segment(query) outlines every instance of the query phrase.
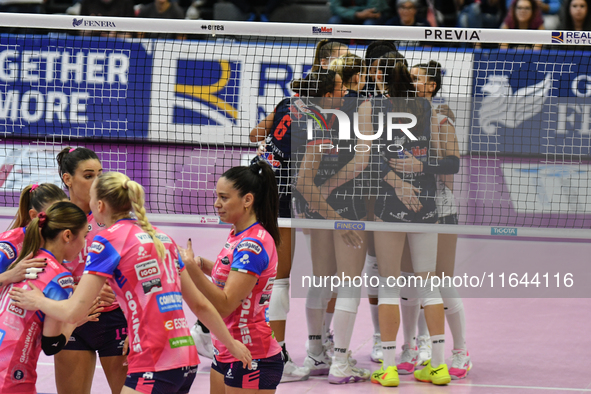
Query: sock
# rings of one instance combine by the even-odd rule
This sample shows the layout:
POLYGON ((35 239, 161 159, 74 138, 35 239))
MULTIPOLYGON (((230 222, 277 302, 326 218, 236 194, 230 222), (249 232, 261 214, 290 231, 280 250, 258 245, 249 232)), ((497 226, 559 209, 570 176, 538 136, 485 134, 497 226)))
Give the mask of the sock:
POLYGON ((331 325, 334 315, 334 313, 330 313, 326 312, 324 316, 324 326, 325 324, 324 330, 325 332, 329 330, 330 330, 331 325))
POLYGON ((340 363, 344 363, 348 362, 347 358, 348 358, 347 352, 349 347, 355 321, 356 315, 358 314, 336 309, 335 314, 334 338, 335 344, 335 359, 340 363))
POLYGON ((204 334, 205 333, 209 333, 210 331, 202 322, 198 320, 197 322, 200 327, 202 328, 204 334))
POLYGON ((382 342, 383 358, 383 366, 384 371, 388 366, 396 366, 395 355, 396 357, 396 341, 388 341, 382 342))
POLYGON ((465 335, 465 322, 464 311, 463 309, 457 313, 446 315, 449 327, 453 337, 454 347, 455 350, 466 350, 465 335))
POLYGON ((404 336, 404 344, 413 349, 416 345, 416 329, 419 322, 420 307, 418 303, 414 304, 414 302, 410 300, 401 299, 400 309, 401 313, 403 330, 404 336))
POLYGON ((430 335, 427 324, 425 319, 424 310, 425 309, 420 309, 418 324, 418 332, 419 336, 425 336, 429 337, 430 335))
POLYGON ((380 334, 379 319, 378 309, 378 305, 374 305, 370 304, 370 308, 371 314, 374 330, 374 334, 380 334))
POLYGON ((306 313, 308 329, 308 351, 313 355, 319 355, 323 352, 322 339, 322 323, 324 314, 324 310, 320 309, 316 309, 306 308, 306 313))
POLYGON ((440 365, 445 362, 444 358, 445 344, 445 335, 437 335, 431 336, 432 346, 432 354, 431 365, 433 368, 437 368, 440 365))

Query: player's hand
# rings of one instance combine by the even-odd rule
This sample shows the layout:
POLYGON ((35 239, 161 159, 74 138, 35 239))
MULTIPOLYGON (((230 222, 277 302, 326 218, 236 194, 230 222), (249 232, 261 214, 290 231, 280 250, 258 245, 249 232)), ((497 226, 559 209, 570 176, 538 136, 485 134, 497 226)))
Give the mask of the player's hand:
POLYGON ((77 322, 76 326, 78 327, 88 322, 95 322, 99 321, 99 317, 101 313, 104 309, 103 304, 102 306, 100 297, 96 297, 93 303, 88 312, 88 315, 78 322, 77 322))
POLYGON ((403 159, 395 159, 393 158, 389 160, 389 164, 392 169, 397 172, 404 173, 423 173, 423 163, 415 157, 408 151, 403 151, 406 157, 403 159))
POLYGON ((454 113, 447 104, 443 104, 436 108, 436 113, 438 113, 447 117, 455 123, 456 119, 454 113))
POLYGON ((363 240, 357 231, 353 230, 335 230, 342 238, 347 246, 355 248, 355 249, 360 248, 363 244, 363 240))
POLYGON ((407 182, 401 181, 395 188, 396 195, 405 206, 412 211, 417 212, 422 209, 422 205, 419 200, 420 189, 411 184, 407 182))
POLYGON ((101 307, 106 307, 110 306, 116 301, 116 297, 112 289, 109 284, 105 283, 102 288, 99 294, 99 298, 101 302, 101 307))
POLYGON ((43 293, 32 283, 29 283, 22 288, 13 287, 8 294, 13 301, 15 305, 26 310, 33 310, 31 311, 39 310, 39 301, 43 299, 44 297, 43 293), (26 287, 30 285, 30 290, 26 287))
MULTIPOLYGON (((127 356, 129 352, 129 336, 127 336, 124 341, 122 352, 122 355, 127 356)), ((123 366, 128 366, 128 362, 127 357, 126 357, 122 365, 123 366)))
POLYGON ((252 356, 250 352, 246 346, 242 343, 236 340, 232 340, 232 341, 228 349, 232 355, 237 359, 243 363, 244 368, 252 369, 252 356))
POLYGON ((32 258, 33 253, 31 253, 22 260, 12 269, 7 271, 9 274, 8 283, 15 283, 28 279, 33 280, 38 278, 38 274, 44 271, 44 269, 47 265, 46 258, 32 258))
POLYGON ((185 249, 179 246, 178 247, 181 258, 183 262, 193 262, 195 261, 195 257, 194 252, 192 248, 192 242, 190 238, 187 242, 187 248, 185 249))
POLYGON ((261 156, 262 154, 266 152, 266 144, 264 142, 260 142, 258 145, 257 150, 256 152, 257 156, 261 156))

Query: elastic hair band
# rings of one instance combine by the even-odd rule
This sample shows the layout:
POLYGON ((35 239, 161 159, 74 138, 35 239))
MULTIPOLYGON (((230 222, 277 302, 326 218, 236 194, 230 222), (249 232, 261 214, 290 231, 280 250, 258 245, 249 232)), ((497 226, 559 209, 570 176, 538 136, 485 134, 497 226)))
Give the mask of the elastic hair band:
POLYGON ((71 148, 68 153, 70 153, 77 149, 78 148, 71 148))
POLYGON ((45 212, 42 212, 38 214, 38 224, 39 228, 43 228, 47 220, 47 216, 45 212))
POLYGON ((128 182, 131 180, 127 179, 124 183, 122 187, 123 187, 124 190, 127 190, 128 188, 128 182))
POLYGON ((39 184, 33 184, 31 187, 30 191, 28 192, 32 192, 38 188, 39 186, 39 184))

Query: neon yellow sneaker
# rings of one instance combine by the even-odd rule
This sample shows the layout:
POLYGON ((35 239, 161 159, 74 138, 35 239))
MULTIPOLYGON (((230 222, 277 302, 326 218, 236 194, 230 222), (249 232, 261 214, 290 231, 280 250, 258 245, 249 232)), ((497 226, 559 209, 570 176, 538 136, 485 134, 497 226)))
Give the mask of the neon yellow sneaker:
POLYGON ((396 366, 388 366, 385 371, 383 368, 383 363, 382 367, 378 370, 372 373, 371 378, 372 383, 380 384, 386 387, 397 387, 400 383, 398 372, 396 366))
POLYGON ((432 368, 430 360, 427 365, 423 369, 415 371, 414 375, 417 380, 425 382, 430 382, 436 385, 445 385, 451 382, 451 378, 448 369, 447 364, 443 363, 436 368, 432 368))

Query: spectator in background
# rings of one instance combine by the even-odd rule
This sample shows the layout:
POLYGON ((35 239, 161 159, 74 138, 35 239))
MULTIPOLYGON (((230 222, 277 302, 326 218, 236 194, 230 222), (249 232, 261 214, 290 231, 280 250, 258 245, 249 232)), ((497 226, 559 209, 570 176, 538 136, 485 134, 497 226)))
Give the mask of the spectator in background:
MULTIPOLYGON (((149 4, 142 6, 137 17, 144 18, 176 19, 184 19, 184 12, 178 4, 177 2, 172 2, 168 0, 156 0, 149 4)), ((147 33, 140 33, 137 35, 141 38, 165 38, 172 39, 176 38, 183 39, 182 35, 177 37, 175 34, 147 33)))
POLYGON ((560 23, 558 29, 561 30, 584 31, 591 31, 591 19, 589 11, 589 5, 587 0, 565 0, 561 7, 560 16, 560 23))
MULTIPOLYGON (((559 18, 558 14, 561 7, 561 0, 535 0, 537 4, 543 15, 543 19, 545 28, 549 30, 553 30, 557 28, 559 24, 559 18)), ((512 2, 512 0, 506 0, 507 9, 509 9, 512 2)))
POLYGON ((372 25, 379 24, 379 20, 388 10, 388 4, 386 0, 349 0, 345 1, 341 0, 330 0, 330 8, 332 15, 328 22, 330 24, 357 24, 372 25))
MULTIPOLYGON (((93 16, 127 17, 133 17, 135 16, 133 0, 82 0, 80 11, 80 15, 93 16)), ((84 31, 83 35, 99 35, 105 37, 112 37, 127 38, 131 37, 131 33, 113 32, 84 31)))
MULTIPOLYGON (((536 0, 514 0, 505 19, 501 27, 503 29, 527 29, 536 30, 534 29, 545 30, 544 23, 540 9, 536 0)), ((543 46, 540 44, 535 44, 532 49, 539 50, 543 46)), ((509 48, 509 44, 501 44, 500 48, 505 49, 509 48)), ((518 48, 523 48, 522 46, 518 46, 518 48)))
MULTIPOLYGON (((405 26, 430 26, 426 19, 421 18, 417 14, 419 6, 418 0, 397 0, 396 5, 398 15, 386 21, 386 25, 405 26)), ((401 46, 405 45, 399 44, 401 46)))
POLYGON ((496 28, 500 26, 505 14, 505 9, 503 0, 458 0, 458 5, 461 9, 458 19, 458 26, 465 28, 496 28))
POLYGON ((264 1, 256 0, 230 0, 230 2, 240 9, 243 14, 247 15, 247 21, 255 21, 258 19, 262 22, 269 22, 269 18, 272 12, 281 5, 283 4, 283 0, 268 0, 264 1), (257 6, 262 7, 262 13, 257 17, 257 6))

